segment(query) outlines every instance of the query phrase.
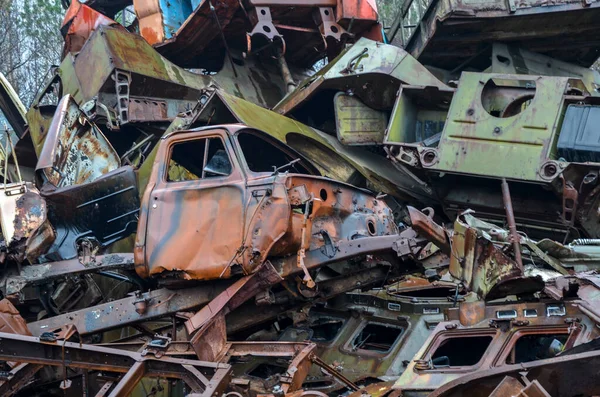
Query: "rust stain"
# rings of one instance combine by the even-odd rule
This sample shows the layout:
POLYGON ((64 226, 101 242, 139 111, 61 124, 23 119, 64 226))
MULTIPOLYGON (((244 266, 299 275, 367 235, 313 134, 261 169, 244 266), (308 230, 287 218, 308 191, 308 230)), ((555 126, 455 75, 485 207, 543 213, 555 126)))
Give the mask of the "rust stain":
POLYGON ((145 27, 141 29, 141 32, 143 38, 150 44, 152 45, 160 42, 161 41, 158 34, 155 30, 149 27, 145 27))

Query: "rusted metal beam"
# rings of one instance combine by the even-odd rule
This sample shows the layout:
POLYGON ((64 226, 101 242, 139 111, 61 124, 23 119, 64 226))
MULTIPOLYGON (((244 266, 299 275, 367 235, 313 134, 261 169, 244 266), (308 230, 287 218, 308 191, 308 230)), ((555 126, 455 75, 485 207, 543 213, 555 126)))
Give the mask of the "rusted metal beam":
POLYGON ((73 276, 112 270, 134 270, 133 253, 124 253, 122 254, 113 254, 101 255, 86 261, 82 261, 78 258, 67 260, 23 267, 20 275, 16 276, 7 277, 6 282, 6 295, 17 293, 27 286, 45 283, 51 280, 69 276, 73 276))
POLYGON ((225 346, 227 338, 226 334, 225 315, 239 306, 254 296, 260 291, 273 285, 278 284, 283 280, 277 273, 274 267, 267 261, 261 265, 258 271, 237 281, 231 286, 184 323, 190 335, 194 334, 190 342, 200 359, 213 360, 225 346))
POLYGON ((226 355, 228 357, 258 356, 263 357, 293 357, 310 344, 306 342, 229 342, 226 355))
POLYGON ((0 381, 0 396, 12 396, 28 383, 33 376, 42 368, 42 365, 38 364, 21 363, 10 371, 9 376, 7 380, 0 381))
POLYGON ((313 354, 310 357, 311 361, 326 371, 334 376, 352 390, 356 391, 361 390, 355 383, 351 381, 339 371, 333 367, 329 365, 317 356, 313 354))
POLYGON ((520 268, 521 272, 523 272, 523 266, 521 254, 520 236, 517 232, 516 224, 513 210, 511 197, 508 183, 506 178, 502 178, 502 195, 508 223, 510 233, 513 246, 515 261, 520 268))
POLYGON ((292 92, 296 89, 297 85, 291 73, 288 65, 283 54, 278 58, 279 67, 283 78, 286 84, 287 91, 288 93, 292 92))
POLYGON ((208 304, 186 322, 186 327, 189 334, 193 333, 215 316, 220 313, 224 315, 228 313, 258 293, 261 289, 269 287, 282 281, 283 280, 277 273, 271 264, 267 260, 256 273, 242 278, 237 281, 208 304))
POLYGON ((281 379, 282 388, 285 394, 286 393, 297 391, 301 389, 303 383, 307 376, 312 364, 310 357, 313 355, 316 348, 316 344, 312 343, 307 345, 302 349, 297 350, 285 374, 281 379))
POLYGON ((225 387, 228 383, 228 380, 231 376, 231 372, 230 368, 221 368, 217 370, 202 394, 202 396, 209 397, 221 395, 225 387))
POLYGON ((186 375, 186 371, 172 364, 179 364, 202 365, 208 368, 216 369, 220 364, 188 360, 183 360, 166 358, 156 359, 142 356, 138 353, 104 347, 68 342, 61 343, 53 342, 41 342, 39 338, 14 334, 0 333, 0 360, 6 361, 17 358, 22 362, 53 366, 65 366, 73 368, 81 368, 91 370, 98 370, 122 373, 127 373, 134 364, 139 361, 146 361, 154 363, 154 365, 148 365, 147 371, 149 375, 158 373, 158 370, 172 365, 174 366, 165 372, 165 376, 178 377, 186 375))
POLYGON ((98 392, 95 397, 106 397, 107 395, 107 394, 113 385, 115 383, 112 381, 107 381, 98 392))
POLYGON ((145 368, 145 362, 139 362, 134 363, 130 369, 121 379, 112 391, 108 397, 115 397, 126 396, 130 394, 133 390, 137 384, 144 376, 146 371, 145 368))
MULTIPOLYGON (((328 264, 356 258, 362 255, 393 254, 399 257, 407 257, 416 254, 423 247, 418 244, 424 240, 417 237, 412 229, 408 229, 399 235, 367 237, 354 240, 340 241, 336 247, 336 251, 334 255, 329 255, 323 250, 312 250, 307 252, 303 262, 308 270, 315 269, 328 264)), ((295 257, 289 257, 275 262, 273 262, 275 267, 281 266, 282 269, 280 273, 285 278, 303 271, 297 266, 295 257)))
POLYGON ((146 299, 146 310, 141 314, 137 312, 134 304, 139 298, 133 296, 61 315, 30 323, 28 327, 33 335, 37 336, 44 332, 64 327, 67 324, 74 324, 81 335, 103 332, 111 329, 126 326, 138 322, 151 320, 171 315, 177 312, 194 310, 208 303, 229 286, 233 281, 219 280, 206 285, 180 290, 160 289, 143 294, 142 297, 146 299))
POLYGON ((450 254, 450 242, 447 234, 444 228, 433 221, 432 216, 427 215, 413 207, 407 206, 408 211, 412 227, 421 235, 429 240, 431 240, 447 254, 450 254))
POLYGON ((123 396, 144 376, 174 378, 184 380, 195 392, 202 391, 210 391, 222 389, 231 369, 230 365, 193 360, 166 357, 156 358, 150 355, 143 356, 138 353, 104 347, 68 342, 58 343, 54 342, 50 343, 42 342, 36 337, 26 336, 4 333, 0 333, 0 360, 4 361, 17 359, 21 362, 41 365, 76 368, 122 373, 126 374, 109 396, 123 396), (204 375, 200 378, 188 370, 186 366, 201 368, 204 375), (208 385, 204 382, 209 379, 208 385))

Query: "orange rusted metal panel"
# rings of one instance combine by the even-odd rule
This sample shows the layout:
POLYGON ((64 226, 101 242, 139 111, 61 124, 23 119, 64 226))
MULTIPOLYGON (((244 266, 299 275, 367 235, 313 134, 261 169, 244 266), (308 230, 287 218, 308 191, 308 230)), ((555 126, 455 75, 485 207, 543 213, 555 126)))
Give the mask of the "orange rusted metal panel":
POLYGON ((79 2, 78 0, 73 0, 63 19, 62 28, 68 27, 67 33, 64 33, 65 39, 63 51, 63 59, 69 53, 76 53, 80 51, 84 44, 93 32, 100 26, 113 26, 122 27, 120 24, 88 6, 79 2))
POLYGON ((151 45, 163 42, 165 39, 164 29, 162 28, 163 20, 162 14, 160 8, 159 2, 155 0, 134 0, 134 6, 139 23, 140 33, 143 38, 151 45))
MULTIPOLYGON (((433 242, 446 253, 450 253, 450 243, 448 235, 444 228, 433 221, 432 216, 427 215, 411 206, 407 207, 413 228, 422 235, 433 242)), ((429 209, 431 214, 433 213, 433 209, 429 209)))
POLYGON ((21 316, 19 312, 13 305, 10 301, 6 299, 2 299, 0 302, 0 332, 20 334, 21 335, 31 335, 31 334, 24 319, 21 316))
POLYGON ((362 21, 367 21, 371 23, 376 23, 378 18, 377 7, 375 0, 337 0, 336 15, 337 22, 344 25, 344 26, 352 20, 356 23, 362 23, 362 21))

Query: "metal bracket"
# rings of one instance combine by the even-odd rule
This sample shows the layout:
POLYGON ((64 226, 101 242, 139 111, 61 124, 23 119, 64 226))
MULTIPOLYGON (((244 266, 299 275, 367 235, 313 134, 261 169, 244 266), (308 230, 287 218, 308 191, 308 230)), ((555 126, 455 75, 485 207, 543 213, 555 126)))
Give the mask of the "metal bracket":
POLYGON ((256 6, 252 15, 254 20, 256 21, 252 31, 247 35, 248 39, 248 54, 259 49, 252 49, 252 38, 257 35, 262 36, 272 43, 277 38, 281 41, 282 45, 281 54, 285 54, 285 40, 274 25, 272 19, 270 8, 266 7, 256 6))
POLYGON ((157 358, 161 358, 165 354, 168 349, 171 342, 171 338, 163 336, 159 334, 154 335, 154 339, 149 342, 141 353, 142 356, 145 356, 149 354, 153 354, 157 358))
POLYGON ((323 254, 329 258, 331 258, 335 257, 337 250, 329 234, 326 230, 322 230, 318 233, 322 236, 324 244, 320 249, 323 254))
POLYGON ((129 72, 125 72, 117 69, 115 72, 115 88, 117 97, 117 101, 118 119, 120 125, 126 124, 129 120, 129 100, 130 90, 131 76, 129 72))
POLYGON ((334 17, 334 13, 333 8, 327 7, 320 7, 318 8, 321 24, 319 27, 321 35, 325 38, 332 38, 339 42, 342 40, 343 36, 352 37, 353 35, 346 31, 343 27, 336 23, 334 17))
POLYGON ((98 242, 94 239, 88 238, 83 238, 77 242, 77 246, 78 258, 80 264, 87 266, 92 266, 96 264, 96 255, 100 247, 98 242))
POLYGON ((312 200, 305 203, 305 215, 303 219, 301 246, 300 250, 297 253, 297 266, 303 269, 304 276, 302 283, 308 287, 306 288, 313 289, 316 285, 315 281, 312 278, 304 262, 306 254, 306 249, 307 241, 306 236, 308 228, 307 227, 308 219, 310 215, 309 207, 312 200))
POLYGON ((416 154, 416 149, 408 149, 400 145, 398 153, 395 155, 395 159, 404 163, 410 166, 416 167, 419 166, 420 161, 419 160, 419 156, 417 152, 416 154))
POLYGON ((141 315, 146 313, 149 302, 148 294, 143 293, 140 291, 136 291, 135 294, 135 300, 133 303, 136 312, 141 315))
POLYGON ((113 119, 110 111, 107 106, 100 102, 97 102, 96 105, 105 111, 108 124, 108 126, 109 130, 114 131, 120 130, 119 129, 118 120, 113 121, 113 119))

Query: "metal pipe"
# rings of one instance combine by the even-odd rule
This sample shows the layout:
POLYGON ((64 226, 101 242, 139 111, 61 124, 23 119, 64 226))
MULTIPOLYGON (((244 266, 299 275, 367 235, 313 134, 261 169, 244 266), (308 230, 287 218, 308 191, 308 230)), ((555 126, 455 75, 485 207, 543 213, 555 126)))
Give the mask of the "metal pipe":
POLYGON ((336 378, 342 383, 343 383, 349 388, 355 391, 361 390, 358 386, 340 372, 336 370, 336 369, 325 362, 316 355, 311 353, 310 358, 311 361, 320 367, 324 369, 336 378))
POLYGON ((522 273, 523 271, 523 266, 521 254, 520 237, 517 231, 516 226, 510 193, 509 187, 507 182, 505 178, 502 178, 502 192, 503 200, 507 218, 507 221, 513 246, 514 256, 515 260, 519 267, 522 273))
POLYGON ((282 74, 283 79, 286 84, 287 92, 290 93, 296 89, 297 85, 293 78, 287 63, 283 54, 282 53, 278 59, 279 66, 282 74))
POLYGON ((232 70, 236 78, 238 77, 230 50, 230 49, 227 42, 220 22, 217 15, 216 10, 212 3, 209 0, 209 4, 210 10, 214 18, 218 28, 224 47, 228 58, 231 64, 232 70))
POLYGON ((143 281, 137 274, 134 276, 130 276, 110 271, 98 271, 97 274, 117 280, 127 282, 133 284, 137 286, 142 293, 146 288, 143 281))

